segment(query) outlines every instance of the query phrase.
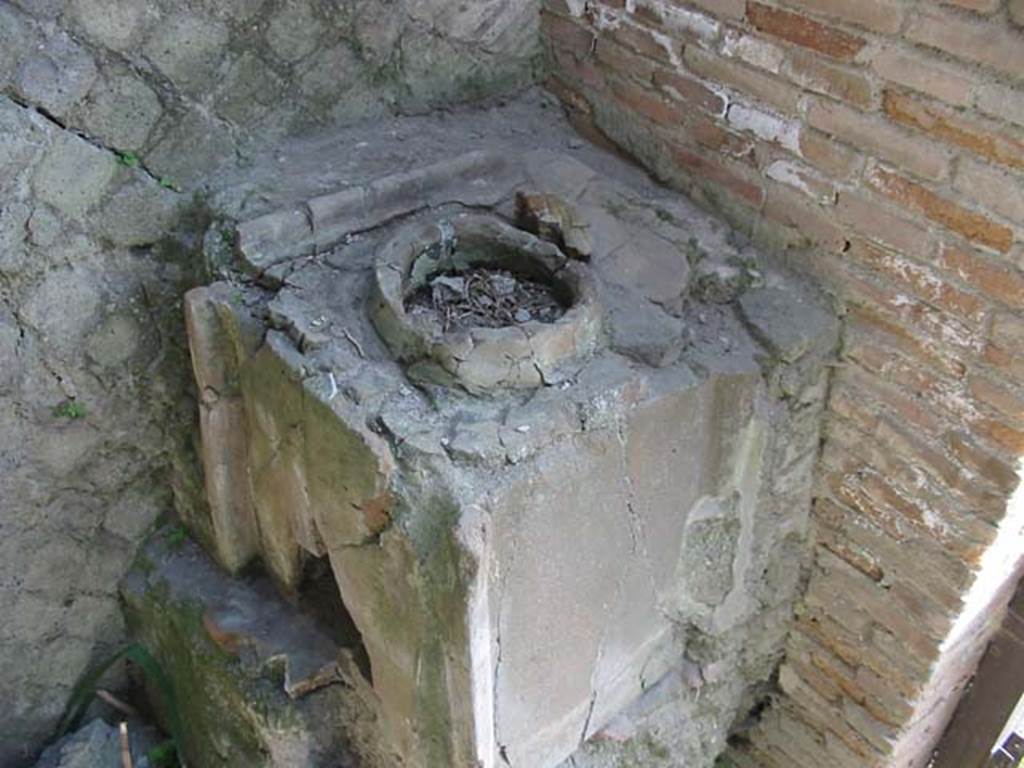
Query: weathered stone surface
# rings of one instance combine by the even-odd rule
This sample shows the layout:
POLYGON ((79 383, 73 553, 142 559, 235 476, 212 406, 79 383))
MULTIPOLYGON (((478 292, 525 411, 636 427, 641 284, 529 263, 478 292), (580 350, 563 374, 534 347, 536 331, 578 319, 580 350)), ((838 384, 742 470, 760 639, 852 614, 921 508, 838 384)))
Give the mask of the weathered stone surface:
POLYGON ((63 213, 72 217, 80 217, 102 200, 118 170, 118 164, 113 155, 71 134, 61 133, 34 172, 33 185, 37 199, 50 204, 63 213))
POLYGON ((40 758, 35 768, 98 768, 102 766, 116 766, 121 759, 121 749, 117 729, 97 719, 76 733, 71 734, 60 742, 48 748, 40 758))
POLYGON ((21 15, 7 4, 0 6, 0 83, 6 83, 16 72, 18 63, 28 50, 32 48, 35 41, 35 35, 21 15))
POLYGON ((318 47, 318 40, 321 24, 314 14, 309 0, 286 0, 270 19, 267 34, 267 42, 275 54, 285 61, 293 62, 310 54, 318 47))
POLYGON ((147 168, 166 182, 179 186, 194 184, 232 157, 235 147, 226 125, 215 121, 206 114, 190 108, 184 115, 166 113, 156 129, 158 137, 145 158, 147 168))
POLYGON ((183 13, 174 16, 155 28, 152 35, 143 48, 145 54, 175 85, 187 93, 198 94, 207 89, 216 69, 224 54, 229 32, 227 26, 218 20, 183 13))
POLYGON ((97 228, 103 237, 119 246, 140 246, 150 244, 169 236, 180 217, 181 200, 180 195, 154 184, 148 179, 139 179, 121 187, 117 192, 108 198, 95 214, 97 228))
POLYGON ((96 66, 89 54, 65 33, 60 32, 48 38, 37 50, 22 61, 15 79, 15 87, 20 97, 31 103, 38 105, 57 117, 62 118, 86 95, 97 76, 96 66))
POLYGON ((145 4, 126 0, 71 0, 68 9, 70 20, 92 43, 118 51, 129 51, 139 42, 148 22, 157 16, 153 9, 145 4))
POLYGON ((155 536, 122 586, 131 631, 155 656, 185 696, 179 696, 180 717, 188 737, 187 758, 191 764, 217 766, 249 765, 263 767, 290 765, 328 768, 356 765, 352 753, 355 743, 361 748, 362 766, 386 768, 388 755, 377 752, 372 742, 374 702, 359 667, 362 650, 337 595, 326 595, 319 609, 320 623, 276 595, 267 578, 230 579, 217 569, 193 542, 171 543, 165 530, 155 536))
POLYGON ((138 78, 131 75, 115 75, 99 82, 92 90, 82 111, 82 124, 88 132, 107 145, 122 151, 136 151, 141 149, 160 116, 162 108, 156 93, 138 78))

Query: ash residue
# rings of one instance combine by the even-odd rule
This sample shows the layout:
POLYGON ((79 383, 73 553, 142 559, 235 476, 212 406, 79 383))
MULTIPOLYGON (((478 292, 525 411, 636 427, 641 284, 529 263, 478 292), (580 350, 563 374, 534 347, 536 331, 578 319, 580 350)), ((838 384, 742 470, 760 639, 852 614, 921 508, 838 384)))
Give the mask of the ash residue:
POLYGON ((527 277, 504 270, 477 267, 462 271, 450 271, 437 274, 405 299, 405 308, 411 314, 425 314, 438 320, 445 332, 473 327, 499 328, 534 321, 552 323, 564 314, 565 308, 550 286, 527 277))

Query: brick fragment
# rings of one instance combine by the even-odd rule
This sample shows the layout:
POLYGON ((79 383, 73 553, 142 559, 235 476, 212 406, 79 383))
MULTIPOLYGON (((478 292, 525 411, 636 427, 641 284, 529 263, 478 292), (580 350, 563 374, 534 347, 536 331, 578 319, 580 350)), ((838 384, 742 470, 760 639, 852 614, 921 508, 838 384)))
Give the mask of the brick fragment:
POLYGON ((1013 232, 1010 228, 996 222, 982 214, 966 209, 953 201, 938 194, 895 173, 877 167, 867 172, 866 181, 872 188, 908 209, 915 211, 965 237, 1001 252, 1008 251, 1013 242, 1013 232))
POLYGON ((783 69, 787 76, 808 90, 827 95, 861 108, 868 108, 872 102, 872 90, 870 82, 858 71, 838 66, 811 52, 795 50, 788 57, 783 69))
POLYGON ((775 8, 750 0, 747 4, 747 18, 756 29, 792 43, 840 60, 851 61, 866 45, 866 41, 862 38, 815 21, 805 16, 775 8))
POLYGON ((974 82, 967 74, 942 64, 933 58, 892 49, 887 49, 878 53, 870 63, 874 72, 889 81, 921 92, 957 106, 969 106, 974 82))
POLYGON ((739 174, 739 172, 732 169, 724 159, 710 159, 683 147, 676 147, 673 151, 673 155, 678 165, 688 173, 698 178, 712 181, 722 186, 728 193, 758 209, 763 201, 764 193, 760 184, 739 174))
POLYGON ((892 120, 920 130, 946 142, 959 146, 997 163, 1016 169, 1024 169, 1024 141, 995 125, 968 118, 940 105, 925 103, 902 94, 887 90, 883 97, 883 109, 892 120))
POLYGON ((985 22, 964 18, 955 13, 935 8, 923 8, 914 15, 906 34, 909 40, 938 49, 954 56, 984 65, 1014 77, 1020 77, 1024 71, 1024 49, 1018 32, 997 21, 985 22))
POLYGON ((1020 272, 997 259, 951 245, 944 245, 939 251, 936 264, 968 285, 977 289, 981 294, 992 297, 1017 310, 1024 309, 1024 276, 1020 272))
POLYGON ((727 59, 695 46, 687 46, 682 57, 690 71, 701 77, 730 87, 752 98, 771 104, 786 113, 795 114, 801 95, 800 90, 778 78, 727 59))
POLYGON ((1024 188, 1024 176, 1003 172, 987 165, 962 158, 959 164, 953 186, 960 192, 998 214, 1014 221, 1024 226, 1024 196, 1021 192, 1024 188))
POLYGON ((861 26, 872 31, 891 34, 896 33, 900 30, 905 16, 904 8, 898 3, 887 0, 860 0, 853 2, 846 0, 785 0, 787 5, 861 26))
POLYGON ((916 138, 881 119, 871 116, 837 103, 815 100, 808 113, 808 122, 815 128, 922 177, 937 180, 945 178, 949 170, 949 153, 936 144, 916 138))

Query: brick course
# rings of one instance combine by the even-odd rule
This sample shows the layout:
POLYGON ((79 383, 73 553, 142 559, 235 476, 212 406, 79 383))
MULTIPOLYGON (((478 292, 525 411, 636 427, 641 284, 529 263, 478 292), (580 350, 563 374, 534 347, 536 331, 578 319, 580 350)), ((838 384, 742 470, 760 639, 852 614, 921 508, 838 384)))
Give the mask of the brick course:
MULTIPOLYGON (((742 767, 923 766, 1003 606, 997 601, 969 636, 944 645, 1006 516, 1024 448, 1024 33, 1022 0, 727 0, 590 0, 575 18, 567 5, 547 0, 554 87, 586 135, 605 136, 772 248, 789 250, 788 259, 832 292, 845 321, 843 357, 832 382, 814 509, 815 557, 771 707, 732 757, 742 767)), ((1020 566, 999 573, 1007 583, 1019 577, 1020 566)))

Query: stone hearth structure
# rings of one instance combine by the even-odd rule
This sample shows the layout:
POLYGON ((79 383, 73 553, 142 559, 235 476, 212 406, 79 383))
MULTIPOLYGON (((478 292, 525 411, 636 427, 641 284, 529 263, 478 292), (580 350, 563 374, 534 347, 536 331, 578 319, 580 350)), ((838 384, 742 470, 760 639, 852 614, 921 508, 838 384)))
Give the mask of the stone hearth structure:
MULTIPOLYGON (((189 521, 219 562, 233 573, 258 557, 283 593, 301 601, 309 564, 326 559, 369 661, 360 687, 375 718, 355 737, 364 765, 552 768, 578 752, 574 765, 607 764, 627 753, 710 766, 736 717, 748 711, 777 662, 805 559, 811 473, 816 458, 827 365, 836 342, 836 321, 807 287, 775 270, 716 222, 670 199, 651 200, 562 154, 540 151, 527 154, 479 152, 314 199, 239 225, 234 242, 241 270, 186 296, 188 327, 198 386, 210 517, 189 521), (406 297, 440 273, 485 264, 550 283, 563 298, 564 315, 548 323, 528 318, 509 327, 451 330, 406 310, 406 297)), ((345 674, 329 664, 292 690, 314 690, 345 674)))

